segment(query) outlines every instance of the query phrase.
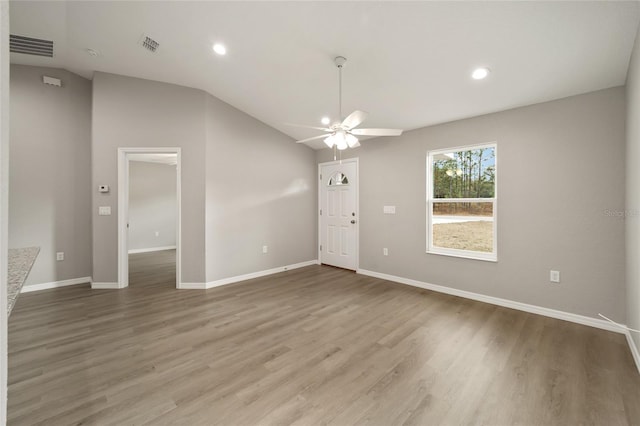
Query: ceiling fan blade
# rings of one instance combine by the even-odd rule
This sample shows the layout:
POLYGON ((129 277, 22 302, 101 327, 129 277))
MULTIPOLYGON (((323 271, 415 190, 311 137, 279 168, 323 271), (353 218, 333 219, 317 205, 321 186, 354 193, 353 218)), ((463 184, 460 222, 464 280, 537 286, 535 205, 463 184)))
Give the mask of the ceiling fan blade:
POLYGON ((319 130, 327 132, 331 132, 332 130, 328 128, 322 127, 317 127, 305 125, 296 124, 292 123, 283 123, 288 126, 303 128, 319 130))
POLYGON ((399 129, 369 128, 371 129, 354 129, 350 131, 352 134, 362 136, 398 136, 402 134, 403 130, 399 129))
POLYGON ((357 126, 361 123, 367 118, 368 114, 367 112, 357 110, 352 112, 349 116, 345 118, 341 124, 341 128, 342 127, 346 129, 349 130, 357 126))
POLYGON ((318 139, 325 138, 328 136, 326 135, 321 135, 309 138, 308 138, 301 140, 296 141, 296 143, 303 143, 318 139))

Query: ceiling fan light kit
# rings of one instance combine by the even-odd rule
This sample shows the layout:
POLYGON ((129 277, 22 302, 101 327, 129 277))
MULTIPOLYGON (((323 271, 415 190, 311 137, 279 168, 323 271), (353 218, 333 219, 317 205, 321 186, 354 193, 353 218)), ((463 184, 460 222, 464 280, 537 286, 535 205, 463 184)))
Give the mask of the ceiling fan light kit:
POLYGON ((323 135, 308 138, 297 141, 297 143, 302 143, 314 140, 321 139, 330 148, 340 150, 344 150, 348 148, 355 148, 360 146, 359 139, 354 135, 365 136, 398 136, 402 134, 402 129, 355 129, 367 118, 368 113, 358 110, 355 111, 342 120, 342 69, 347 60, 345 57, 339 56, 333 60, 339 71, 339 119, 343 121, 335 123, 329 127, 323 128, 312 126, 295 126, 320 130, 329 133, 329 136, 323 135))
POLYGON ((336 147, 339 150, 344 150, 348 148, 354 148, 360 146, 358 139, 353 135, 342 130, 338 130, 328 137, 324 139, 324 143, 330 148, 336 147))

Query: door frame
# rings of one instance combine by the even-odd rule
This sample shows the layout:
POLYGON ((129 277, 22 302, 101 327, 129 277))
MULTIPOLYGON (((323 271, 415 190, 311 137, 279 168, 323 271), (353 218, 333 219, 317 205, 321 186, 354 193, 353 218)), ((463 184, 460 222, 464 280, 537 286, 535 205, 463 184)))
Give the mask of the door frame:
POLYGON ((355 157, 351 158, 321 163, 318 164, 318 243, 317 247, 318 251, 318 264, 322 265, 322 252, 320 248, 322 240, 322 218, 319 211, 322 209, 322 198, 323 180, 321 174, 323 166, 327 166, 348 163, 355 163, 356 169, 356 183, 355 187, 356 193, 356 225, 355 230, 356 234, 355 261, 355 272, 359 271, 359 229, 360 219, 359 186, 359 157, 355 157))
POLYGON ((138 154, 143 153, 156 154, 161 153, 165 154, 169 153, 176 154, 177 158, 176 171, 176 284, 176 288, 181 288, 181 256, 182 252, 181 247, 181 148, 177 147, 123 147, 118 149, 118 268, 118 288, 123 288, 128 287, 129 281, 128 236, 128 213, 129 207, 128 203, 129 195, 129 154, 138 154))

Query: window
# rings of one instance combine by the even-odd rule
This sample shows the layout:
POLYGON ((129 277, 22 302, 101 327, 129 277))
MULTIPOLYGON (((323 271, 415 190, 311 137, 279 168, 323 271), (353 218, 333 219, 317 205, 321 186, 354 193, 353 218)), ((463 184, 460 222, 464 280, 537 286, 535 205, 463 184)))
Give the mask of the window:
POLYGON ((348 180, 346 175, 340 172, 336 172, 330 178, 328 182, 328 186, 348 185, 348 180))
POLYGON ((497 145, 490 144, 434 151, 428 152, 427 165, 427 252, 431 253, 485 260, 497 261, 496 232, 497 226, 496 209, 496 164, 497 145))

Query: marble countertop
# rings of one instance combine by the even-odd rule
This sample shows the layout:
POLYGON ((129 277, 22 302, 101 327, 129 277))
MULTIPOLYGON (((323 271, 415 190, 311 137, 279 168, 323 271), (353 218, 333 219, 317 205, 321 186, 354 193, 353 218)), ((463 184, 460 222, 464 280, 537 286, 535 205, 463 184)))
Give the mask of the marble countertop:
POLYGON ((27 277, 31 269, 40 250, 40 247, 26 247, 28 248, 8 249, 8 272, 7 289, 8 303, 7 314, 10 315, 12 309, 27 277))

